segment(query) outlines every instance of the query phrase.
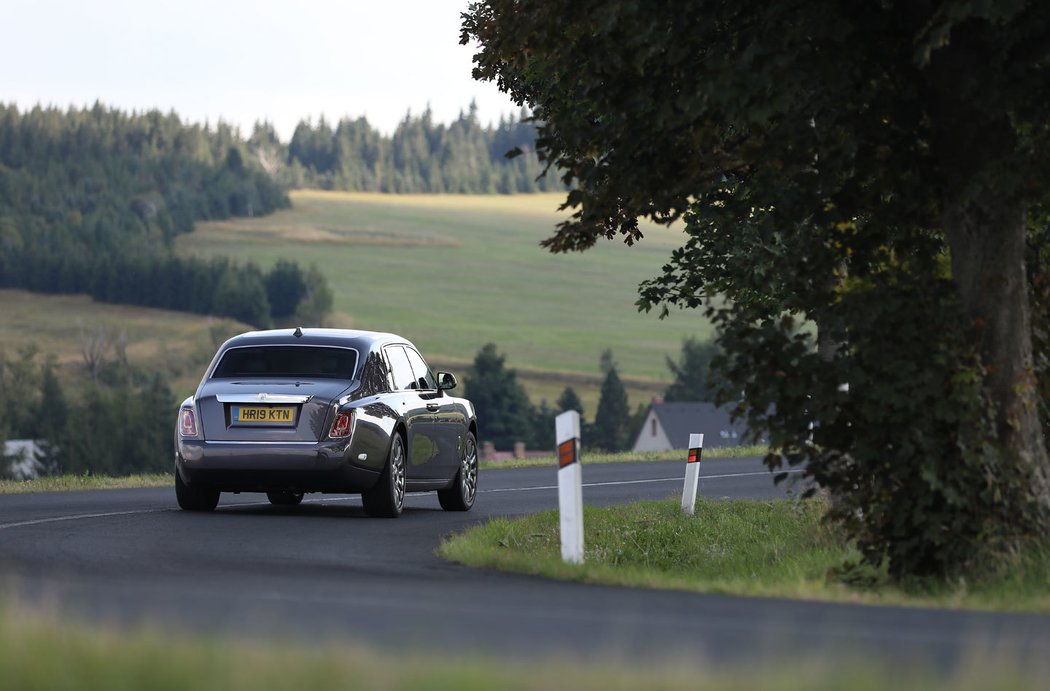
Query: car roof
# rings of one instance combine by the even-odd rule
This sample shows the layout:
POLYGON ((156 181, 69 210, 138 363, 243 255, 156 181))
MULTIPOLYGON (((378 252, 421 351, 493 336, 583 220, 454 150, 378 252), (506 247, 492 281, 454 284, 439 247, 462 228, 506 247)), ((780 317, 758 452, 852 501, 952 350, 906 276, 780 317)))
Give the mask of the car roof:
POLYGON ((235 347, 266 345, 309 345, 351 347, 366 353, 375 347, 390 343, 410 343, 407 339, 390 333, 343 329, 321 328, 297 328, 291 329, 280 329, 253 331, 240 334, 229 339, 223 346, 223 350, 235 347))

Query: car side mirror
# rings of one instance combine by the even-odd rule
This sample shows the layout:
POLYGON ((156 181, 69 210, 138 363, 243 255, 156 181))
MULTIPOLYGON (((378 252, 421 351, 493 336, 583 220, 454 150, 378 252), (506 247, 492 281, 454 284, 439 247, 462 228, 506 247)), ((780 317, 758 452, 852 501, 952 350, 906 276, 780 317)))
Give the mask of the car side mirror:
POLYGON ((457 378, 451 372, 437 372, 438 385, 438 389, 444 391, 454 389, 458 384, 457 378))

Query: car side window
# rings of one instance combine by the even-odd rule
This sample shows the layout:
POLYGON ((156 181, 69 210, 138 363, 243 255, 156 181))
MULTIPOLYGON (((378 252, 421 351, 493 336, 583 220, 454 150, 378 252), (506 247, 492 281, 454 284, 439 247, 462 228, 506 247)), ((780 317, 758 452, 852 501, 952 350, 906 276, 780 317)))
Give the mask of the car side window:
POLYGON ((393 388, 395 390, 404 390, 418 388, 415 385, 415 379, 411 365, 403 347, 399 346, 390 346, 385 350, 390 366, 393 388))
POLYGON ((437 388, 436 380, 432 372, 425 362, 420 354, 414 349, 406 346, 405 351, 412 366, 417 384, 417 388, 422 390, 435 391, 437 388))

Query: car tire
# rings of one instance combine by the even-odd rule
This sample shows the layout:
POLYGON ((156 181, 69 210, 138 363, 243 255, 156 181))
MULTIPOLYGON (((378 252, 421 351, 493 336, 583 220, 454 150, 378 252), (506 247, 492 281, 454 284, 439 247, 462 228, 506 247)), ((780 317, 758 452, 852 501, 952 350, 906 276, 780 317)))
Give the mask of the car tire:
POLYGON ((280 491, 273 491, 265 493, 270 503, 276 506, 297 506, 303 501, 304 493, 285 490, 280 491))
POLYGON ((406 486, 406 458, 404 441, 400 433, 395 433, 392 438, 387 463, 374 487, 362 493, 362 500, 366 514, 372 517, 385 518, 396 518, 402 513, 406 486))
POLYGON ((445 511, 467 511, 471 509, 474 503, 477 491, 478 473, 477 443, 475 436, 472 432, 468 432, 464 445, 464 450, 458 471, 450 487, 437 492, 440 505, 445 511))
POLYGON ((213 511, 217 505, 220 495, 220 491, 215 489, 189 486, 183 482, 180 474, 176 469, 175 478, 175 486, 177 502, 180 508, 187 511, 208 512, 213 511))

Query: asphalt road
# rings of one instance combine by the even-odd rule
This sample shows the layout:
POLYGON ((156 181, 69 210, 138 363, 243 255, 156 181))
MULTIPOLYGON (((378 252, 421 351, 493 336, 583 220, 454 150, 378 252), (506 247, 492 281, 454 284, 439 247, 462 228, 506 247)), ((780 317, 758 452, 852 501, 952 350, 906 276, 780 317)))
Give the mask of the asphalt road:
MULTIPOLYGON (((444 562, 433 554, 442 536, 495 516, 512 516, 554 508, 558 505, 554 468, 482 471, 480 492, 474 511, 464 514, 442 512, 433 494, 409 495, 404 515, 398 520, 368 519, 357 497, 311 495, 296 509, 271 508, 263 495, 224 495, 215 514, 179 512, 170 489, 124 490, 0 496, 0 591, 12 600, 44 605, 73 618, 182 631, 231 632, 240 636, 308 641, 351 640, 396 650, 490 654, 512 658, 581 656, 644 663, 686 659, 705 664, 770 664, 785 657, 855 658, 889 664, 918 664, 947 668, 979 658, 1040 665, 1050 647, 1050 616, 800 602, 581 585, 465 568, 444 562)), ((684 462, 584 465, 584 502, 595 506, 680 493, 684 462)), ((702 467, 701 494, 717 498, 763 498, 784 496, 757 459, 706 460, 702 467)))

